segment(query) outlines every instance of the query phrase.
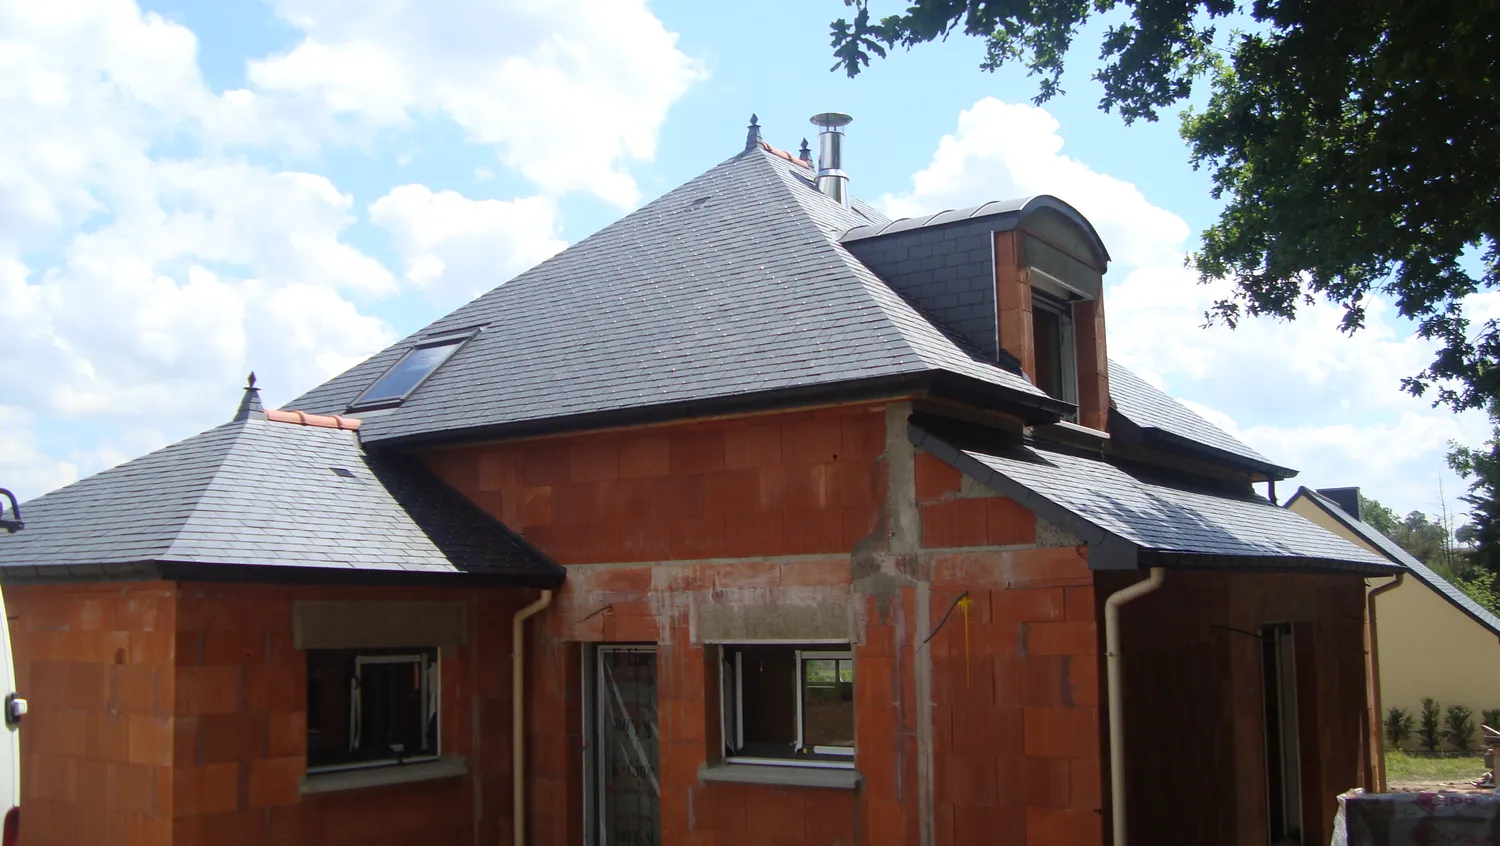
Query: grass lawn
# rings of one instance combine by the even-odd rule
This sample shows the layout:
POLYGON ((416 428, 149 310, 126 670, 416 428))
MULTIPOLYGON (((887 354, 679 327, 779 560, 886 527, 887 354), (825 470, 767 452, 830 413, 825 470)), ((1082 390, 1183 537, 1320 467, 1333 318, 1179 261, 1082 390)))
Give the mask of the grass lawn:
POLYGON ((1407 781, 1446 781, 1475 780, 1487 771, 1481 756, 1463 757, 1426 757, 1390 749, 1386 754, 1387 781, 1393 783, 1407 781))

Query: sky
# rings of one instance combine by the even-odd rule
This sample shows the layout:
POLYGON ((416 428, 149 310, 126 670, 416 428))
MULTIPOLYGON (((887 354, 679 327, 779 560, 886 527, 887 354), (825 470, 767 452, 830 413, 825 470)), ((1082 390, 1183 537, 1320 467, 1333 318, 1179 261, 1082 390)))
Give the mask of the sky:
POLYGON ((1262 320, 1205 329, 1203 311, 1225 288, 1200 285, 1183 260, 1218 212, 1207 173, 1193 171, 1174 116, 1129 126, 1097 108, 1102 90, 1090 79, 1105 19, 1080 32, 1061 96, 1035 107, 1036 82, 1019 71, 981 73, 982 44, 960 37, 881 60, 854 80, 833 72, 827 24, 847 11, 841 0, 722 4, 688 0, 212 0, 0 0, 0 483, 27 499, 230 419, 251 369, 269 406, 284 402, 741 150, 752 112, 772 145, 795 151, 819 111, 851 113, 845 161, 853 193, 898 217, 1036 193, 1057 194, 1090 218, 1112 254, 1105 297, 1110 355, 1281 464, 1301 469, 1292 485, 1353 486, 1399 511, 1439 512, 1441 483, 1451 510, 1463 488, 1442 463, 1449 440, 1478 445, 1489 431, 1481 414, 1456 415, 1402 393, 1398 381, 1426 365, 1433 351, 1387 303, 1372 302, 1363 332, 1341 335, 1337 306, 1318 302, 1291 323, 1262 320))

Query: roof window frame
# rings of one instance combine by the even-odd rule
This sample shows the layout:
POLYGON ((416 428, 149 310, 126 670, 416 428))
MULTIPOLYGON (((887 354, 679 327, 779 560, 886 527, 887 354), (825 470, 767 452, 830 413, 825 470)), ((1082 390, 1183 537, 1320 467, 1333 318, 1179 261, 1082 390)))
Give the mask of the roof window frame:
POLYGON ((443 333, 420 339, 413 343, 362 392, 359 397, 345 408, 348 412, 384 409, 397 407, 405 403, 411 396, 446 364, 470 341, 482 331, 482 327, 443 333), (370 393, 418 351, 436 347, 451 347, 452 349, 404 392, 398 396, 380 397, 368 400, 370 393))

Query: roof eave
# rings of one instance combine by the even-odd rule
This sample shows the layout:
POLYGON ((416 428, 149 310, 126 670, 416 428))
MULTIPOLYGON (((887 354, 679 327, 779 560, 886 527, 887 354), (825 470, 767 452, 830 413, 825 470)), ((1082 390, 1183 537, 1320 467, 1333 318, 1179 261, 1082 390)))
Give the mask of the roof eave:
POLYGON ((929 370, 887 376, 826 383, 602 411, 383 437, 375 430, 362 436, 362 444, 368 451, 409 451, 476 441, 490 441, 659 424, 730 415, 872 401, 920 395, 935 395, 1014 414, 1033 424, 1055 423, 1073 409, 1073 405, 1042 395, 1033 395, 949 371, 929 370))
POLYGON ((0 565, 0 584, 37 584, 87 582, 162 581, 383 586, 474 586, 555 589, 566 580, 566 570, 560 567, 556 573, 540 574, 445 570, 375 570, 350 567, 325 567, 236 562, 218 563, 195 561, 149 561, 104 565, 94 564, 0 565))

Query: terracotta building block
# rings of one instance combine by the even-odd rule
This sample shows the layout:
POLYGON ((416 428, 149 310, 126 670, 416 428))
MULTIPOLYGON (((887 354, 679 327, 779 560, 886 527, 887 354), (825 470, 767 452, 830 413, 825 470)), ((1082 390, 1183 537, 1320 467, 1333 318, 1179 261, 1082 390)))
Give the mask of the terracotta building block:
POLYGON ((827 500, 830 505, 868 509, 880 503, 880 492, 879 477, 884 468, 874 462, 859 460, 848 460, 828 465, 826 474, 827 500))
POLYGON ((669 540, 672 557, 679 559, 694 559, 722 557, 725 544, 725 519, 721 517, 692 517, 676 520, 671 523, 669 540))
POLYGON ((954 754, 947 758, 941 781, 937 782, 938 792, 958 805, 992 806, 998 804, 997 779, 995 759, 984 754, 973 754, 981 750, 971 749, 968 755, 954 754))
POLYGON ((57 711, 49 715, 49 730, 47 734, 47 747, 54 755, 81 758, 87 757, 89 724, 92 711, 68 709, 57 711))
POLYGON ((788 561, 779 564, 779 585, 786 587, 835 586, 849 584, 852 576, 851 562, 848 558, 836 558, 788 561))
POLYGON ((174 659, 176 638, 174 631, 132 631, 130 636, 129 663, 136 665, 170 666, 174 659))
POLYGON ((842 446, 842 429, 839 419, 788 420, 782 427, 782 459, 785 464, 810 464, 825 463, 839 460, 842 446))
POLYGON ((983 499, 956 499, 921 506, 920 511, 922 527, 922 546, 929 548, 947 548, 985 545, 987 541, 987 509, 983 499))
POLYGON ((1025 831, 1025 815, 1014 808, 991 806, 970 806, 960 805, 954 807, 954 846, 982 846, 1024 843, 1025 831))
POLYGON ((924 502, 939 499, 956 493, 961 489, 962 477, 960 471, 943 461, 927 453, 916 452, 914 459, 915 486, 918 500, 924 502))
POLYGON ((267 736, 266 755, 273 758, 298 756, 306 754, 306 713, 300 710, 295 711, 273 712, 267 718, 267 736))
POLYGON ((519 464, 517 450, 504 446, 495 446, 483 450, 476 456, 479 491, 498 491, 515 487, 519 482, 519 464))
POLYGON ((180 715, 209 714, 231 714, 239 710, 242 668, 237 666, 180 667, 174 680, 175 690, 175 714, 180 715))
POLYGON ((1063 620, 1066 615, 1066 598, 1062 588, 1014 588, 991 591, 992 613, 996 621, 1015 622, 1046 622, 1063 620))
POLYGON ((747 786, 745 798, 746 817, 752 828, 767 839, 781 838, 798 841, 805 836, 805 823, 806 809, 803 796, 804 791, 760 786, 747 786))
POLYGON ((147 765, 121 762, 110 762, 106 768, 106 782, 105 805, 109 810, 141 814, 149 814, 153 812, 154 802, 153 768, 147 765))
POLYGON ((521 529, 539 526, 550 526, 553 522, 553 506, 552 489, 549 485, 537 487, 526 487, 519 489, 517 496, 519 500, 519 520, 521 529))
POLYGON ((1086 758, 1099 756, 1099 730, 1097 709, 1084 707, 1062 708, 1028 707, 1023 709, 1024 754, 1029 757, 1058 758, 1086 758))
POLYGON ((299 801, 298 785, 305 768, 305 760, 301 756, 258 760, 250 763, 249 788, 249 807, 262 808, 277 805, 293 805, 299 801))
POLYGON ((288 664, 251 664, 244 667, 244 706, 253 711, 265 712, 289 708, 305 700, 306 668, 288 664))
POLYGON ((853 550, 858 544, 874 541, 880 550, 888 547, 881 525, 883 513, 879 507, 843 508, 843 535, 840 547, 845 550, 853 550))
POLYGON ((1071 702, 1063 703, 1088 707, 1096 707, 1100 704, 1099 689, 1099 665, 1097 656, 1079 656, 1064 656, 1067 669, 1067 688, 1071 702))
POLYGON ((981 755, 995 758, 1018 757, 1022 755, 1024 739, 1022 710, 1017 707, 991 706, 972 698, 956 700, 952 708, 951 753, 955 755, 981 755))
POLYGON ((704 513, 710 515, 742 514, 761 510, 760 483, 760 470, 752 468, 712 472, 706 475, 704 513))
POLYGON ((903 846, 907 843, 905 809, 901 802, 893 800, 872 800, 866 804, 866 820, 868 824, 868 838, 866 842, 872 846, 903 846))
POLYGON ((123 715, 112 715, 104 710, 87 712, 87 743, 86 756, 92 761, 119 762, 130 760, 128 717, 123 715))
POLYGON ((128 760, 134 763, 161 766, 172 766, 174 758, 174 726, 172 717, 146 714, 132 714, 127 717, 121 716, 121 721, 127 725, 128 748, 128 760))
POLYGON ((866 461, 878 458, 884 454, 886 446, 885 418, 883 407, 869 412, 844 414, 840 419, 841 439, 840 459, 846 461, 866 461))
POLYGON ((570 451, 570 479, 574 482, 602 481, 617 479, 619 474, 619 454, 617 444, 610 438, 596 438, 576 441, 572 445, 570 451))
POLYGON ((723 430, 708 429, 694 431, 690 430, 677 433, 669 440, 669 465, 672 475, 692 475, 724 470, 725 447, 723 430))
POLYGON ((260 757, 264 754, 268 724, 267 718, 260 715, 234 713, 201 716, 196 720, 197 733, 191 742, 196 750, 196 763, 220 763, 260 757))
POLYGON ((1067 759, 1035 758, 1022 758, 1025 804, 1032 807, 1069 808, 1072 802, 1071 773, 1071 761, 1067 759))
POLYGON ((812 508, 800 509, 788 508, 782 512, 783 538, 783 549, 786 554, 799 555, 842 552, 849 551, 844 547, 843 508, 812 508))
POLYGON ((1033 808, 1026 809, 1026 846, 1095 846, 1103 841, 1103 817, 1095 812, 1067 809, 1033 808))
MULTIPOLYGON (((521 484, 527 487, 540 487, 566 484, 570 481, 571 467, 571 460, 566 442, 559 439, 531 442, 519 455, 519 473, 521 484)), ((444 474, 444 478, 452 484, 458 485, 444 474)))
POLYGON ((1094 622, 1069 622, 1034 623, 1030 626, 1028 638, 1028 650, 1031 655, 1092 655, 1098 653, 1098 633, 1094 622))
POLYGON ((656 561, 670 558, 670 528, 660 523, 647 521, 630 521, 620 527, 619 538, 621 561, 656 561))
MULTIPOLYGON (((201 652, 196 663, 219 665, 226 665, 262 662, 265 658, 265 633, 257 630, 244 630, 240 631, 216 631, 199 633, 201 637, 201 652)), ((179 639, 178 644, 180 649, 183 642, 179 639)))
POLYGON ((114 628, 123 631, 157 631, 163 628, 160 624, 162 600, 149 597, 131 596, 114 600, 111 616, 114 628))
POLYGON ((663 477, 670 473, 670 449, 668 439, 660 434, 632 433, 622 437, 618 445, 619 459, 619 477, 623 479, 635 479, 663 477))
POLYGON ((1067 619, 1075 621, 1096 620, 1095 593, 1092 586, 1065 587, 1066 597, 1066 613, 1067 619))
POLYGON ((648 594, 652 585, 652 567, 606 567, 588 568, 584 575, 584 583, 587 591, 636 596, 648 594))
POLYGON ((1010 563, 1008 580, 1012 586, 1044 587, 1051 586, 1067 587, 1093 585, 1092 574, 1088 567, 1086 548, 1057 547, 1012 551, 1007 553, 1010 563))
POLYGON ((822 464, 799 464, 760 469, 760 506, 762 510, 823 508, 829 504, 827 489, 827 466, 822 464))
POLYGON ((705 481, 701 475, 669 477, 657 484, 653 491, 653 515, 659 519, 678 519, 704 516, 705 511, 705 481))
POLYGON ((177 666, 192 666, 204 664, 206 632, 200 630, 176 631, 174 649, 177 666))
POLYGON ((125 846, 158 846, 172 842, 172 819, 140 815, 128 815, 126 821, 125 846))
POLYGON ((986 527, 988 544, 997 546, 1031 544, 1036 542, 1036 517, 1032 512, 1013 500, 1003 497, 993 497, 984 499, 986 506, 986 527))
POLYGON ((1102 782, 1101 761, 1097 758, 1079 758, 1069 760, 1070 771, 1071 806, 1076 809, 1090 811, 1102 808, 1102 782))
POLYGON ((724 431, 725 469, 754 469, 777 466, 782 463, 781 425, 773 422, 759 422, 728 428, 724 431))

